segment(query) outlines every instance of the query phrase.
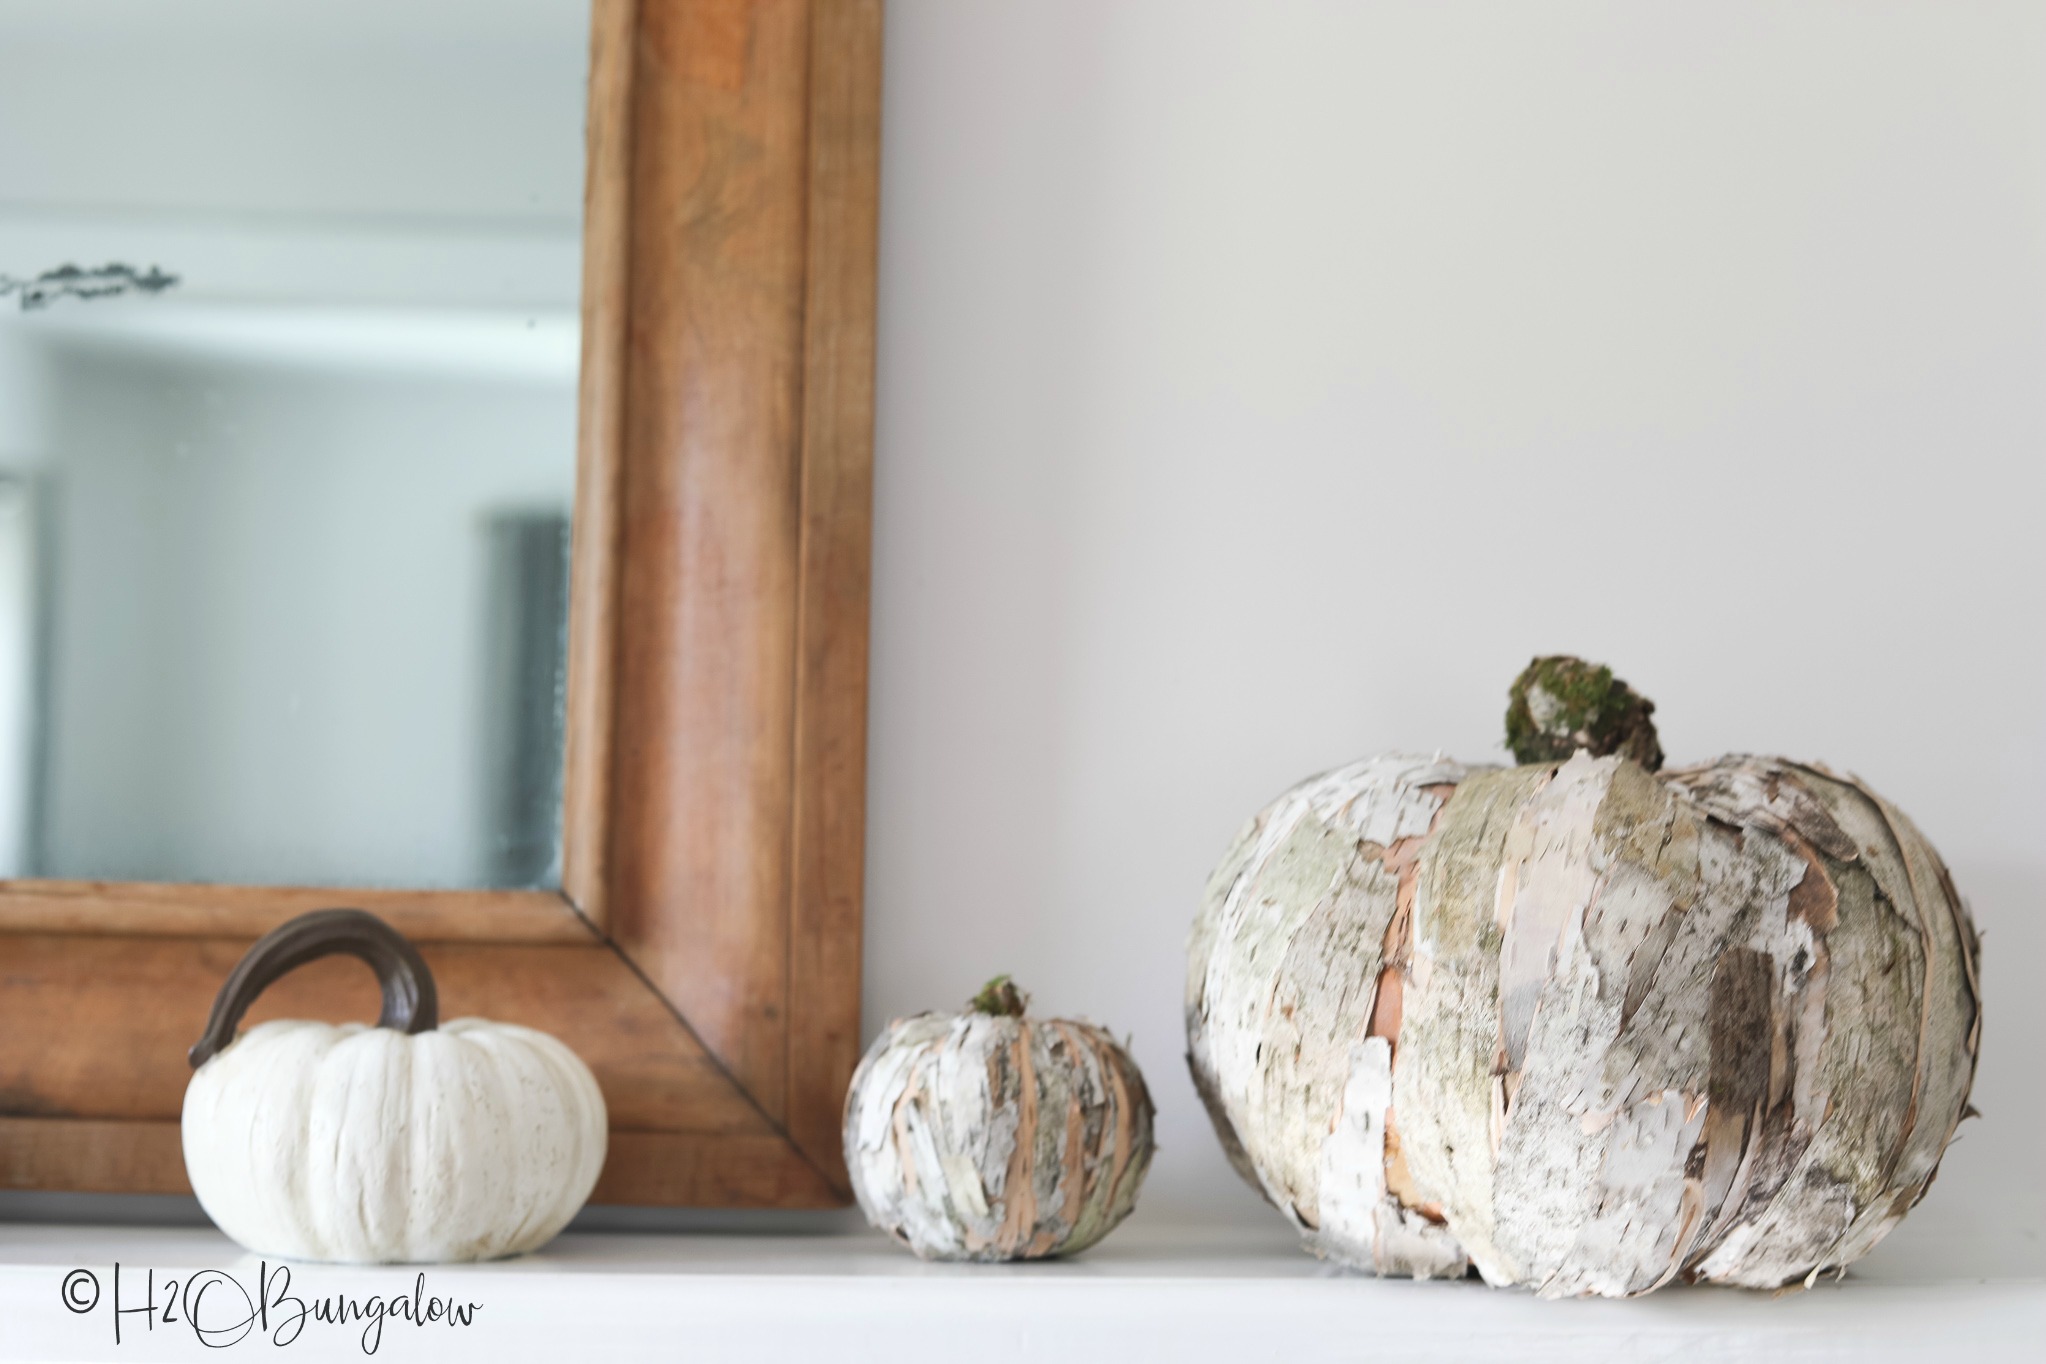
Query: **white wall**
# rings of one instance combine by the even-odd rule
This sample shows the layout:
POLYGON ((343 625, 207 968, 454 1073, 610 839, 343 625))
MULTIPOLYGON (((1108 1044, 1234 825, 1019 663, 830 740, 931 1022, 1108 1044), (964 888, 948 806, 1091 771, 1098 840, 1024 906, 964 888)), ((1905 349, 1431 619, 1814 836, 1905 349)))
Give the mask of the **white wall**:
POLYGON ((1047 1010, 1085 1013, 1133 1036, 1163 1114, 1149 1206, 1254 1212, 1207 1129, 1181 1063, 1182 944, 1206 874, 1239 823, 1297 777, 1395 746, 1496 759, 1507 682, 1534 652, 1575 651, 1609 663, 1655 698, 1673 761, 1744 749, 1819 758, 1854 769, 1907 809, 1944 849, 1987 934, 1982 1108, 1907 1236, 1979 1224, 2039 1246, 2040 905, 2046 891, 2046 554, 2039 529, 2046 453, 2046 12, 2035 4, 1464 4, 889 0, 885 114, 866 1020, 961 1002, 987 974, 1012 970, 1047 1010))

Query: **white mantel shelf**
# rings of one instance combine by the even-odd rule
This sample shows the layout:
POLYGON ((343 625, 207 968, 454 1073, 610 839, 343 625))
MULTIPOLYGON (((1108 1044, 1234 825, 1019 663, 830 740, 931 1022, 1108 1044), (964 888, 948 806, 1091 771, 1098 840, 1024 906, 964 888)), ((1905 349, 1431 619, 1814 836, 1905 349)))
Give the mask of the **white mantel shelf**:
MULTIPOLYGON (((1677 1287, 1635 1302, 1546 1302, 1476 1284, 1383 1282, 1338 1273, 1301 1254, 1282 1230, 1138 1222, 1071 1262, 1002 1267, 923 1265, 871 1234, 792 1235, 571 1233, 533 1257, 481 1266, 427 1268, 425 1293, 482 1304, 468 1329, 388 1320, 375 1359, 409 1361, 789 1360, 793 1361, 1038 1360, 1310 1361, 1603 1360, 2037 1360, 2046 1346, 2046 1289, 2035 1244, 2009 1246, 1996 1273, 1977 1244, 1964 1253, 1904 1230, 1847 1279, 1782 1296, 1677 1287)), ((123 1306, 139 1305, 146 1270, 163 1279, 218 1268, 253 1286, 259 1265, 210 1229, 0 1224, 0 1360, 126 1361, 271 1358, 279 1348, 254 1334, 227 1349, 201 1347, 185 1322, 143 1329, 142 1313, 128 1314, 116 1347, 110 1316, 113 1263, 120 1261, 123 1306), (98 1307, 75 1315, 59 1299, 70 1270, 89 1269, 101 1285, 98 1307)), ((417 1269, 292 1265, 292 1295, 412 1296, 417 1269)), ((362 1359, 359 1330, 310 1322, 282 1359, 362 1359)))

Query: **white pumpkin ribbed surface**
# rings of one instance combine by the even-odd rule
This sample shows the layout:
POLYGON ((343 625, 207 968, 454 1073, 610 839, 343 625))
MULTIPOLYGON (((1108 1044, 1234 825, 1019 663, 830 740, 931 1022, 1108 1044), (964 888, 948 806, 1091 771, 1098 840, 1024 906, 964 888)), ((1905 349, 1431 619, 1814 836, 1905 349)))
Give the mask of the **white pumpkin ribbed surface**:
POLYGON ((589 1068, 558 1040, 530 1028, 462 1018, 418 1035, 354 1024, 275 1020, 252 1029, 194 1073, 183 1108, 183 1143, 188 1176, 207 1214, 232 1238, 258 1254, 336 1262, 441 1262, 499 1257, 531 1250, 553 1237, 586 1201, 605 1160, 607 1131, 604 1101, 589 1068))

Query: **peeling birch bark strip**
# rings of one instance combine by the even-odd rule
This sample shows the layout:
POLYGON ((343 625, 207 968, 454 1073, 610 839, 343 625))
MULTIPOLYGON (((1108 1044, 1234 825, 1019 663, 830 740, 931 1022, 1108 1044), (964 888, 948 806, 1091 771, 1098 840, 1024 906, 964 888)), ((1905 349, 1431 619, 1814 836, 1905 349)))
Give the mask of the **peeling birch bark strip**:
POLYGON ((1375 1012, 1386 939, 1400 906, 1403 875, 1411 892, 1414 845, 1426 841, 1443 806, 1443 794, 1466 770, 1438 759, 1395 756, 1340 769, 1295 788, 1249 828, 1215 876, 1195 935, 1188 996, 1189 1062, 1202 1097, 1237 1166, 1295 1224, 1318 1254, 1385 1273, 1443 1276, 1463 1273, 1463 1256, 1438 1223, 1389 1194, 1386 1175, 1392 1039, 1367 1037, 1375 1012))
POLYGON ((1827 999, 1798 1052, 1816 1068, 1810 1090, 1796 1097, 1797 1124, 1807 1139, 1793 1159, 1778 1159, 1772 1179, 1750 1191, 1748 1208, 1698 1269, 1701 1278, 1770 1287, 1853 1261, 1875 1245, 1922 1194, 1964 1110, 1980 1035, 1974 932, 1939 858, 1911 825, 1866 788, 1817 768, 1749 757, 1674 776, 1701 791, 1723 816, 1741 820, 1744 810, 1726 794, 1766 788, 1770 799, 1748 803, 1745 823, 1760 828, 1780 820, 1831 854, 1814 860, 1814 885, 1822 872, 1829 899, 1824 950, 1827 999))
POLYGON ((1407 982, 1393 1095, 1406 1162, 1418 1190, 1442 1210, 1451 1232, 1489 1283, 1515 1283, 1515 1271, 1494 1240, 1494 1163, 1505 1099, 1500 1079, 1500 950, 1503 939, 1495 910, 1501 895, 1505 849, 1521 806, 1552 778, 1552 768, 1521 768, 1475 775, 1459 786, 1445 807, 1440 827, 1423 854, 1413 916, 1412 968, 1407 982))

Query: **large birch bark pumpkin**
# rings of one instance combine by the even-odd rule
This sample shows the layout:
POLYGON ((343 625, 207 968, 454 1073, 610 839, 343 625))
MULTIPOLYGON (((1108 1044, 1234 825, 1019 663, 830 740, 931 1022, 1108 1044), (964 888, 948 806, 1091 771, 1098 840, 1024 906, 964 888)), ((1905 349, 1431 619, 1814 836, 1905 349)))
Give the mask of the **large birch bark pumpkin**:
POLYGON ((1314 1252, 1375 1273, 1429 1277, 1465 1273, 1551 1295, 1639 1295, 1678 1278, 1767 1288, 1800 1282, 1865 1255, 1923 1194, 1966 1106, 1980 1037, 1975 931, 1938 855, 1904 815, 1858 781, 1815 765, 1746 755, 1664 772, 1646 703, 1603 670, 1568 659, 1540 659, 1515 683, 1508 738, 1523 765, 1503 770, 1400 755, 1369 759, 1301 783, 1250 822, 1213 876, 1190 943, 1187 1021, 1193 1077, 1235 1167, 1293 1222, 1314 1252))

